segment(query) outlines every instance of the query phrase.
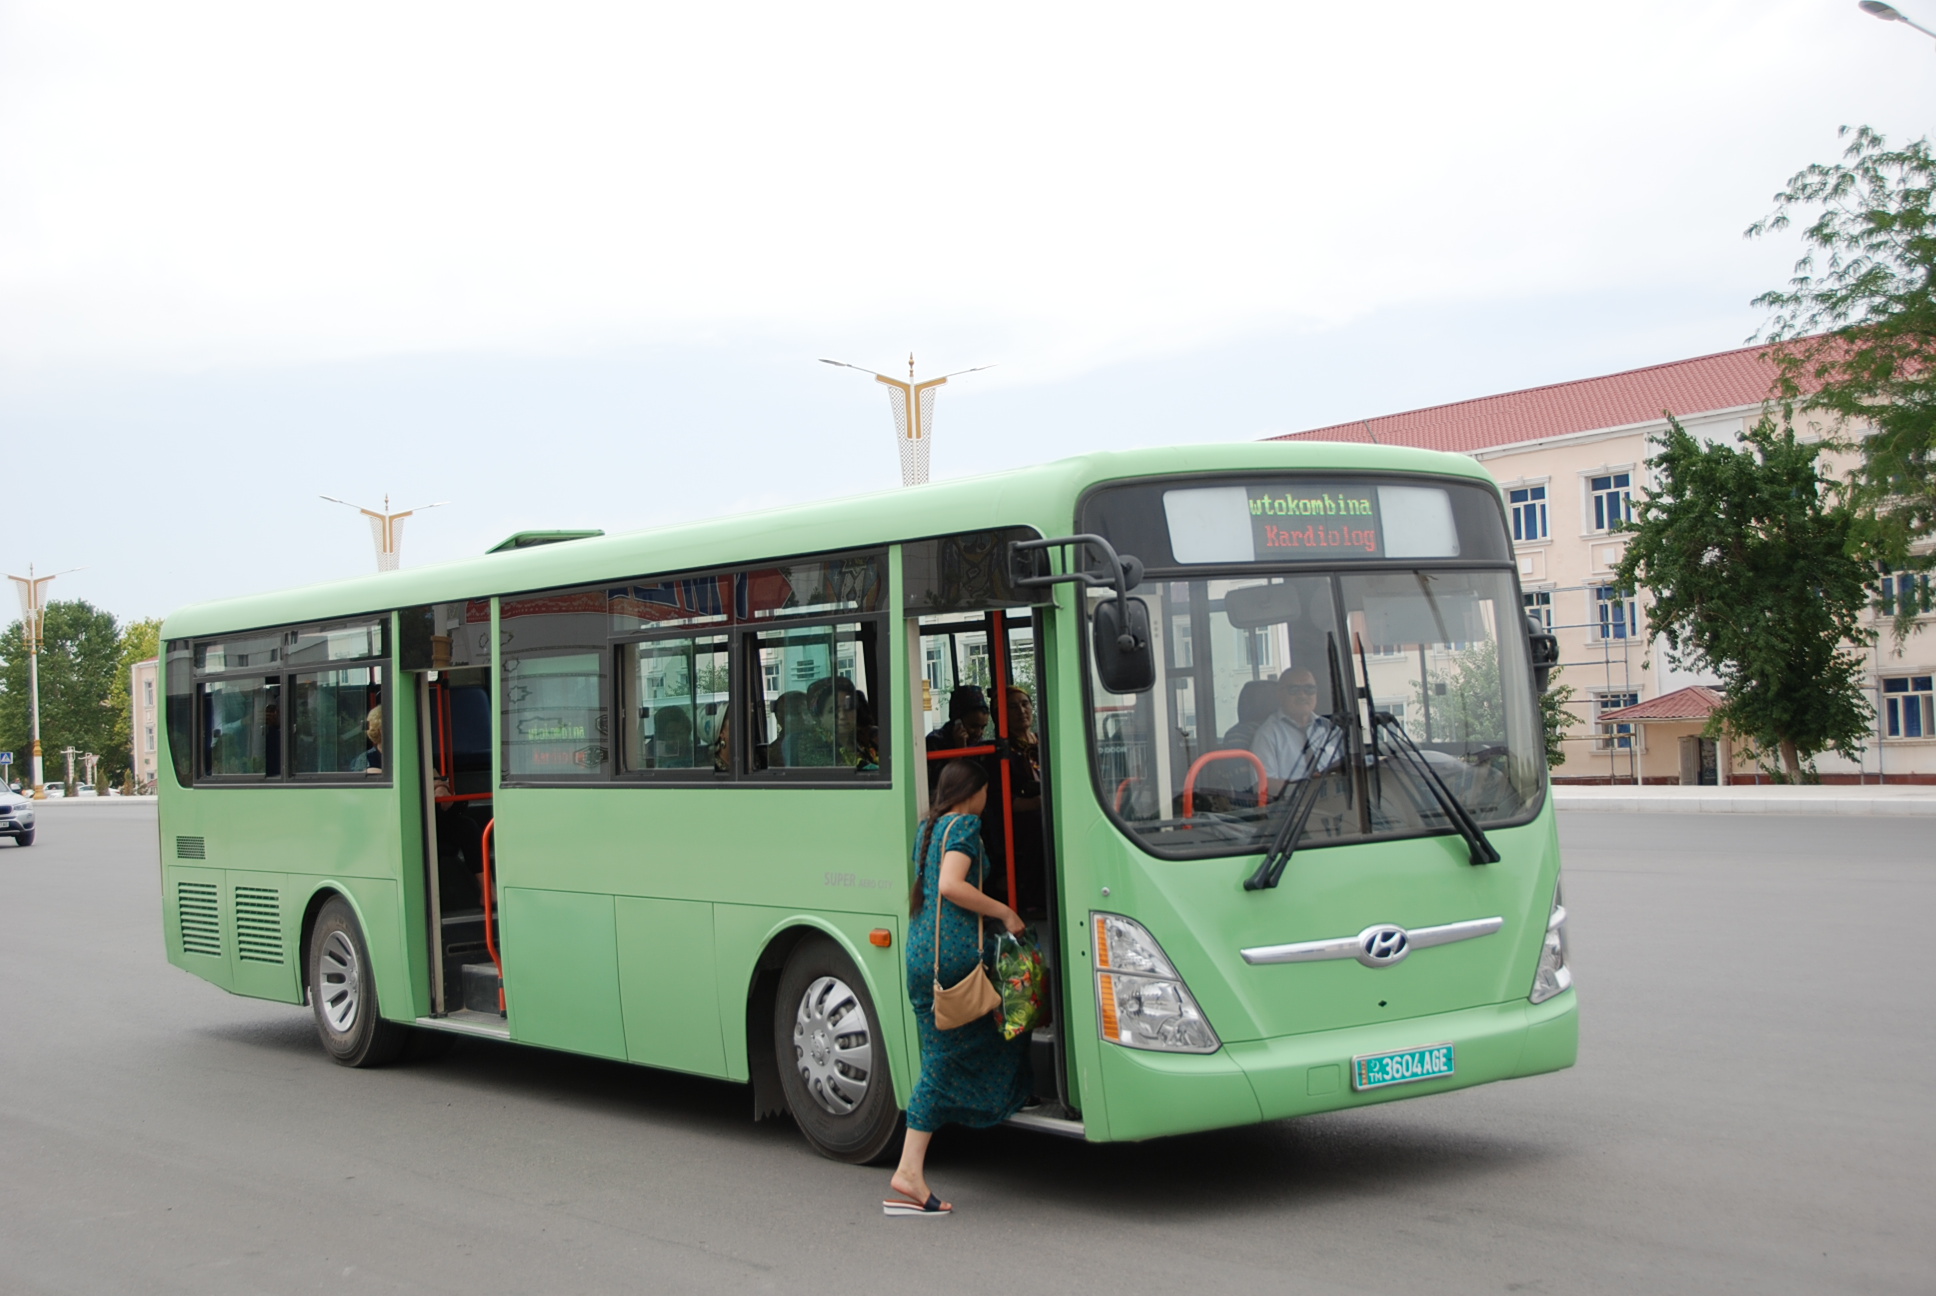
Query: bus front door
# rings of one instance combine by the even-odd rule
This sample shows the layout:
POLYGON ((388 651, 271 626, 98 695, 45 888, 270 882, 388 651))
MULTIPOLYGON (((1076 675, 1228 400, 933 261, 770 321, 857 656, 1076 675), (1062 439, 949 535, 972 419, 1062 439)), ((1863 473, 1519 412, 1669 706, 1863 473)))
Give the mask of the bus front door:
POLYGON ((991 870, 984 889, 1012 905, 1032 927, 1051 970, 1051 1023, 1035 1032, 1032 1057, 1038 1096, 1070 1108, 1061 1037, 1062 997, 1058 945, 1060 909, 1052 842, 1043 681, 1052 678, 1043 656, 1038 612, 992 609, 987 611, 928 615, 920 620, 913 706, 915 749, 929 770, 925 791, 931 796, 942 765, 953 759, 981 761, 989 776, 989 800, 983 815, 984 844, 991 870))

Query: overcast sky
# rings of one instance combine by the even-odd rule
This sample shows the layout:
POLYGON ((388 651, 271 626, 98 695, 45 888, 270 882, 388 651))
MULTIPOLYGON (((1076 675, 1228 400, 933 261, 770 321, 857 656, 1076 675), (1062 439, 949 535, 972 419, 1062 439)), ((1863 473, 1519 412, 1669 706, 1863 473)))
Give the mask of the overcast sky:
MULTIPOLYGON (((1926 134, 1936 102, 1936 43, 1840 1, 1558 3, 809 5, 341 3, 328 6, 0 1, 0 565, 85 568, 54 588, 131 618, 210 598, 361 573, 375 562, 364 523, 317 494, 404 505, 450 499, 406 532, 406 566, 465 556, 525 527, 631 528, 896 484, 887 401, 865 376, 814 363, 822 355, 901 372, 912 349, 924 375, 998 361, 940 394, 935 476, 1010 467, 1101 447, 1242 439, 1729 349, 1761 324, 1748 299, 1785 279, 1797 244, 1740 237, 1792 171, 1838 152, 1837 126, 1869 122, 1899 142, 1926 134)), ((1902 10, 1936 27, 1936 0, 1902 0, 1902 10)))

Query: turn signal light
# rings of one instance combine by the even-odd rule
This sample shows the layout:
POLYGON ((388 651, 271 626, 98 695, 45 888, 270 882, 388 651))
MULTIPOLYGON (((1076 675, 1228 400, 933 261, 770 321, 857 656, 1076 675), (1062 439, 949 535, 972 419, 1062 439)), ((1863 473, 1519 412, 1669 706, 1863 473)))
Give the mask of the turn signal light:
POLYGON ((892 936, 890 929, 872 929, 869 935, 870 942, 874 947, 887 948, 891 946, 892 936))

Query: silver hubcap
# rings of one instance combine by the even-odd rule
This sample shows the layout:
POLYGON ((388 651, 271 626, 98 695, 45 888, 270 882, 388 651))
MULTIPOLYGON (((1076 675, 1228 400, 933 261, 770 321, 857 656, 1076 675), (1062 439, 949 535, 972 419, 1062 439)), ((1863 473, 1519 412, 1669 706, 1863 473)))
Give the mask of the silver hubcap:
POLYGON ((873 1070, 871 1027, 859 998, 849 986, 837 978, 828 976, 816 979, 806 988, 797 1009, 793 1035, 796 1065, 808 1091, 823 1110, 838 1117, 851 1114, 864 1100, 873 1070))
POLYGON ((356 1024, 360 998, 360 970, 354 945, 343 930, 332 930, 324 939, 319 957, 315 990, 325 1019, 331 1030, 338 1033, 348 1033, 356 1024))

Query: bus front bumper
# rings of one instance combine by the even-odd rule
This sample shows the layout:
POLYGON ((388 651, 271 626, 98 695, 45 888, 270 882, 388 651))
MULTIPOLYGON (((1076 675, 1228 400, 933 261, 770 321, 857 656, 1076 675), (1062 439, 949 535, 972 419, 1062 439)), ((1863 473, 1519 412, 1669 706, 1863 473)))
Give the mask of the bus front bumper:
POLYGON ((1578 1029, 1576 994, 1569 990, 1540 1005, 1518 1001, 1338 1030, 1228 1044, 1216 1054, 1205 1056, 1168 1055, 1104 1046, 1102 1062, 1109 1140, 1133 1140, 1358 1107, 1563 1069, 1575 1063, 1578 1029), (1452 1075, 1358 1092, 1352 1088, 1353 1058, 1448 1042, 1455 1046, 1452 1075))

